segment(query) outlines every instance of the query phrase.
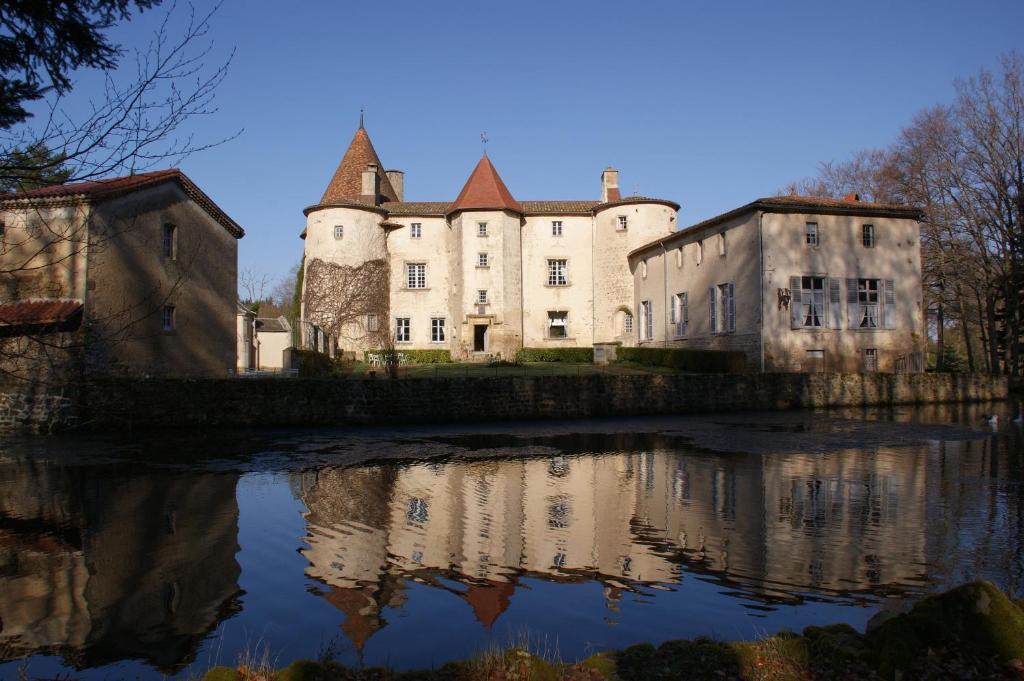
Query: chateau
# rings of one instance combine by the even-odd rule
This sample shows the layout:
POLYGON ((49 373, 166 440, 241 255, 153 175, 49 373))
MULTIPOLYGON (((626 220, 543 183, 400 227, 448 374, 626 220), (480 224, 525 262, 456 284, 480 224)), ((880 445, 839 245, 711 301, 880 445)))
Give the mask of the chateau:
POLYGON ((303 318, 334 336, 339 347, 346 352, 380 348, 389 331, 398 349, 449 349, 454 360, 481 357, 511 358, 522 347, 589 347, 598 342, 629 342, 635 337, 633 281, 626 255, 644 244, 676 232, 678 204, 668 200, 620 195, 617 171, 608 167, 602 174, 599 200, 517 200, 485 153, 454 201, 405 202, 403 172, 384 169, 362 123, 318 204, 306 208, 303 318))
POLYGON ((398 349, 447 349, 454 360, 513 357, 519 348, 562 348, 612 344, 738 351, 745 354, 747 371, 922 371, 926 332, 922 296, 919 211, 911 207, 863 202, 855 193, 842 199, 790 196, 764 198, 681 230, 676 223, 679 205, 669 200, 619 194, 618 172, 610 167, 601 174, 600 199, 519 201, 509 190, 485 153, 453 202, 405 202, 402 171, 384 170, 362 123, 319 202, 305 210, 304 323, 333 337, 328 343, 320 333, 306 347, 360 352, 393 344, 398 349))

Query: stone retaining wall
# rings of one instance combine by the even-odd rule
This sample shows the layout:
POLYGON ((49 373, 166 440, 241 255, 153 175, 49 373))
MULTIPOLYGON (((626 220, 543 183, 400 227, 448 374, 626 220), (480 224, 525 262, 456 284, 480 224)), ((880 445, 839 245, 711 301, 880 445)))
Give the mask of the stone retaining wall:
POLYGON ((297 379, 113 380, 92 382, 84 392, 77 409, 78 426, 91 429, 226 426, 287 426, 557 419, 654 414, 682 414, 721 411, 934 403, 1000 400, 1007 396, 1008 385, 1006 377, 940 374, 833 374, 661 375, 651 374, 420 379, 330 380, 297 379))

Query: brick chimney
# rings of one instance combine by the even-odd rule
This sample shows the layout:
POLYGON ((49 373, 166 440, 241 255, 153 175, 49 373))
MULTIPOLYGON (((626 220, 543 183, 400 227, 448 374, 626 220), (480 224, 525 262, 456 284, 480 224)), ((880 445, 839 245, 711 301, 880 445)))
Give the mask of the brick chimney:
POLYGON ((607 167, 602 173, 601 178, 602 182, 601 203, 617 201, 621 199, 618 180, 618 171, 611 167, 607 167))

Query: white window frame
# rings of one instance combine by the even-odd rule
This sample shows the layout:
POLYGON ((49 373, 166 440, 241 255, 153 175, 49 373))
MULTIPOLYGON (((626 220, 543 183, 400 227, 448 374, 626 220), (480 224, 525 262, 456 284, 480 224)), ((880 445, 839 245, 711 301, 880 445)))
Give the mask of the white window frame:
POLYGON ((806 275, 801 277, 801 287, 799 291, 799 299, 794 302, 801 305, 800 318, 800 328, 819 329, 825 329, 829 327, 828 320, 828 277, 817 275, 806 275), (814 289, 814 283, 820 280, 821 285, 820 289, 814 289), (818 323, 814 324, 814 316, 817 311, 818 323), (810 284, 811 288, 805 288, 805 284, 810 284))
POLYGON ((563 221, 559 220, 556 220, 551 222, 552 232, 552 236, 557 237, 563 236, 563 221))
POLYGON ((446 342, 446 332, 445 328, 446 318, 440 317, 431 317, 431 331, 430 338, 432 343, 441 343, 446 342))
POLYGON ((735 299, 735 287, 733 282, 727 282, 709 288, 709 324, 712 335, 734 333, 736 326, 735 299))
POLYGON ((477 234, 480 237, 487 237, 488 235, 487 222, 478 222, 477 225, 478 229, 477 234))
POLYGON ((344 225, 335 225, 333 230, 334 238, 335 240, 339 240, 343 239, 344 235, 344 225))
POLYGON ((487 252, 478 252, 478 258, 477 267, 485 268, 489 268, 489 256, 487 252))
POLYGON ((477 305, 485 305, 489 304, 489 297, 488 290, 484 289, 477 289, 477 305))
POLYGON ((562 287, 568 286, 567 265, 568 259, 547 259, 548 273, 547 286, 562 287))
POLYGON ((861 241, 864 248, 874 248, 876 244, 876 237, 874 223, 866 223, 862 225, 861 241))
POLYGON ((395 317, 395 343, 406 343, 411 342, 411 318, 407 317, 395 317))
POLYGON ((882 313, 881 309, 882 291, 882 280, 874 278, 857 278, 857 292, 858 314, 856 319, 857 329, 877 329, 882 328, 882 313), (874 290, 870 287, 874 283, 874 290))
POLYGON ((426 283, 426 263, 406 263, 406 280, 407 288, 419 290, 427 288, 426 283))
POLYGON ((680 292, 673 295, 671 315, 670 320, 675 328, 675 337, 685 337, 688 332, 689 310, 688 301, 688 292, 680 292))
POLYGON ((819 223, 812 221, 807 221, 805 225, 804 241, 806 246, 812 247, 816 247, 820 245, 819 223))
POLYGON ((564 339, 569 338, 568 327, 568 311, 548 311, 548 320, 546 337, 549 339, 564 339), (557 327, 561 329, 561 335, 555 335, 554 331, 557 327))
POLYGON ((653 340, 653 307, 651 299, 641 301, 639 310, 640 324, 639 332, 640 336, 640 340, 645 341, 653 340))
POLYGON ((623 324, 623 334, 627 336, 633 334, 633 324, 634 318, 632 312, 628 311, 624 311, 623 324))
POLYGON ((422 223, 410 223, 410 238, 415 239, 420 239, 422 235, 422 223))
POLYGON ((628 231, 628 215, 618 215, 616 223, 616 231, 628 231))

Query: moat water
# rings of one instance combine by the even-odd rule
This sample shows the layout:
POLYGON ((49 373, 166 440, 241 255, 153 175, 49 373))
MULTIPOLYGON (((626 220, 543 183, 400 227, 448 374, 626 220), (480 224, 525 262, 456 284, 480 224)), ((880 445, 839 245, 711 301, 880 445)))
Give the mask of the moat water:
POLYGON ((1018 597, 1024 590, 1024 435, 1015 422, 1018 403, 916 409, 772 413, 459 427, 131 435, 9 440, 0 443, 0 678, 71 676, 86 679, 185 677, 249 654, 279 662, 332 654, 345 663, 407 668, 436 666, 499 645, 528 643, 565 661, 638 642, 707 635, 724 639, 751 638, 811 624, 847 622, 860 629, 881 608, 899 609, 920 596, 969 579, 989 578, 1018 597), (1002 417, 995 428, 985 420, 993 411, 1002 417))

